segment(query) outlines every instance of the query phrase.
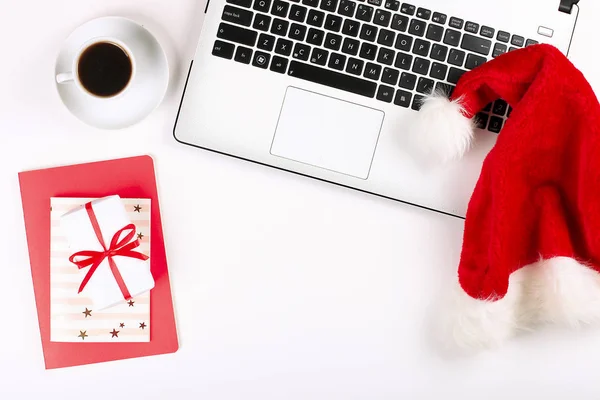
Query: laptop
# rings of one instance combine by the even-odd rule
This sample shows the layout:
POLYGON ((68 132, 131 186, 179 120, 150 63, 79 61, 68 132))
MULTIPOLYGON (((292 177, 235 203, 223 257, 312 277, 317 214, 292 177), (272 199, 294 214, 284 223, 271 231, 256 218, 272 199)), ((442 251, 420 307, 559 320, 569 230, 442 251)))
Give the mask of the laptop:
POLYGON ((174 137, 178 142, 365 192, 464 219, 469 200, 478 178, 482 163, 510 114, 510 106, 501 100, 489 105, 479 116, 475 145, 465 158, 440 167, 417 159, 405 144, 406 128, 418 112, 423 96, 436 89, 450 93, 463 73, 507 52, 538 43, 549 43, 568 55, 580 7, 577 0, 414 0, 409 3, 396 0, 210 0, 183 94, 174 129, 174 137))

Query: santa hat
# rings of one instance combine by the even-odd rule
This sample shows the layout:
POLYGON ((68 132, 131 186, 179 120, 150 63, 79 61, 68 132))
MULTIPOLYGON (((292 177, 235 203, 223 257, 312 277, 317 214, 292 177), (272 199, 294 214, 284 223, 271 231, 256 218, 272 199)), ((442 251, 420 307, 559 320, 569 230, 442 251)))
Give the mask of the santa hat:
POLYGON ((522 331, 531 331, 544 324, 557 324, 569 327, 578 327, 600 322, 600 105, 592 89, 584 77, 561 52, 549 45, 539 44, 504 54, 463 75, 450 98, 436 92, 424 99, 411 134, 418 148, 430 159, 432 155, 444 160, 459 160, 477 140, 475 116, 494 100, 504 99, 513 109, 486 158, 466 212, 463 244, 453 297, 440 316, 444 322, 442 335, 453 343, 473 348, 497 346, 522 331))

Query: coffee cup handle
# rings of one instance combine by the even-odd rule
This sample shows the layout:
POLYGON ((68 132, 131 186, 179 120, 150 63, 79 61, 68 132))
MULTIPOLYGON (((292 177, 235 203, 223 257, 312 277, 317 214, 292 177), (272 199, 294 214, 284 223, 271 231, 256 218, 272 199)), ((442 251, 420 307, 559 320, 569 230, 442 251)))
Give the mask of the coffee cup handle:
POLYGON ((74 76, 72 72, 67 72, 65 73, 61 73, 56 76, 56 80, 58 84, 68 83, 74 81, 74 76))

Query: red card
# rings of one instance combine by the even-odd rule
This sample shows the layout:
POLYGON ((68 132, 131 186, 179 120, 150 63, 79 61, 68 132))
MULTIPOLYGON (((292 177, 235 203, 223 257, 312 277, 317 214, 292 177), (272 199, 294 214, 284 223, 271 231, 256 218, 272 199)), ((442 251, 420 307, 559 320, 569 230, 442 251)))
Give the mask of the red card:
POLYGON ((20 173, 19 177, 33 283, 46 368, 50 369, 177 352, 179 347, 166 257, 153 159, 149 155, 129 158, 24 172, 20 173), (151 198, 151 258, 151 270, 156 282, 151 294, 151 322, 151 341, 146 343, 68 343, 50 342, 50 197, 103 197, 110 195, 118 195, 124 198, 151 198))

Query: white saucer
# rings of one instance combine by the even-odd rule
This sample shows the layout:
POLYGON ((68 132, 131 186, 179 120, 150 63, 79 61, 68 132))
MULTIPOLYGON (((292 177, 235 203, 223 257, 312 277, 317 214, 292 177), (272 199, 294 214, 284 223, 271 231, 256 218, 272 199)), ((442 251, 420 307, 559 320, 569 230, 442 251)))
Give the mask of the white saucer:
POLYGON ((169 69, 166 55, 162 47, 153 35, 138 23, 122 17, 103 17, 87 22, 76 29, 65 41, 56 60, 55 75, 65 72, 69 72, 72 68, 74 57, 83 45, 91 39, 98 37, 114 37, 128 44, 136 60, 136 74, 134 78, 135 82, 122 94, 112 99, 99 99, 86 94, 73 83, 55 85, 61 99, 70 112, 82 121, 92 126, 103 129, 119 129, 133 125, 141 121, 160 105, 166 93, 169 82, 169 69))

